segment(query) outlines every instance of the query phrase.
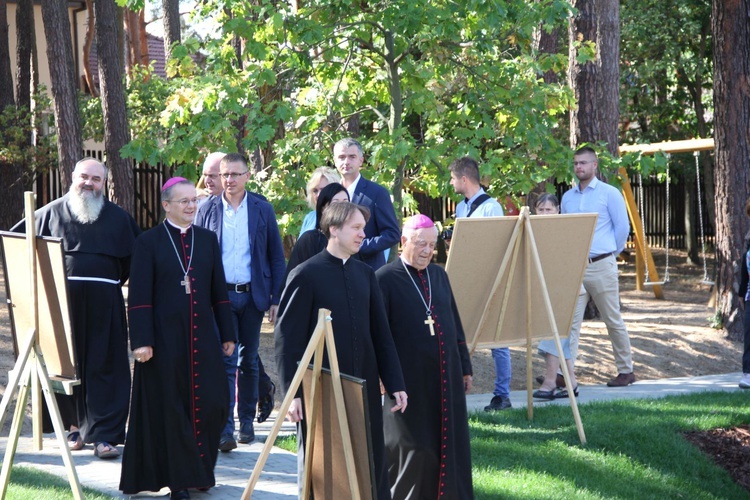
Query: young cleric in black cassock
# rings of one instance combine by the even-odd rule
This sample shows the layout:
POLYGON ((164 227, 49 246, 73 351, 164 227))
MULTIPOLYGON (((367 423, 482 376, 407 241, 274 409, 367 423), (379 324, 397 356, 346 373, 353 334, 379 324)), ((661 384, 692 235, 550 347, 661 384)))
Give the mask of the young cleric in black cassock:
POLYGON ((153 358, 135 366, 130 417, 126 444, 124 449, 120 488, 126 495, 144 491, 157 491, 166 486, 175 491, 191 488, 207 488, 215 485, 214 468, 218 453, 219 437, 228 417, 228 389, 220 342, 235 341, 232 325, 220 249, 215 235, 207 229, 191 226, 183 233, 167 221, 140 235, 136 242, 132 263, 128 307, 130 326, 131 349, 153 345, 153 358), (184 275, 173 243, 179 251, 182 266, 189 267, 190 285, 188 294, 184 282, 184 275), (221 339, 216 335, 215 319, 221 339), (192 265, 188 264, 192 252, 192 265))
POLYGON ((401 257, 379 270, 376 274, 382 293, 390 328, 399 354, 410 402, 409 409, 403 413, 390 413, 391 402, 386 400, 383 408, 386 455, 393 499, 420 499, 424 498, 469 499, 473 497, 470 444, 465 394, 464 377, 472 374, 470 359, 461 322, 447 275, 441 267, 431 264, 421 271, 405 263, 401 257), (426 304, 430 305, 434 334, 426 323, 426 304))
MULTIPOLYGON (((120 207, 106 200, 98 218, 90 223, 80 223, 71 211, 68 201, 71 195, 66 194, 35 212, 36 234, 62 238, 68 284, 69 308, 75 341, 76 357, 81 384, 75 387, 73 397, 56 394, 65 429, 78 426, 85 442, 107 442, 114 446, 124 442, 130 392, 130 369, 127 350, 127 327, 124 302, 121 289, 130 272, 130 260, 134 242, 140 231, 132 217, 120 207)), ((24 232, 26 222, 22 221, 11 229, 16 232, 24 232)))
MULTIPOLYGON (((397 355, 384 313, 382 300, 373 271, 368 265, 354 258, 344 261, 324 250, 294 269, 282 294, 275 333, 276 355, 280 379, 287 391, 316 325, 320 308, 331 309, 332 326, 341 373, 365 379, 378 498, 391 498, 385 468, 381 396, 378 378, 382 380, 388 394, 403 390, 404 384, 397 355)), ((323 364, 328 367, 327 359, 323 364)))

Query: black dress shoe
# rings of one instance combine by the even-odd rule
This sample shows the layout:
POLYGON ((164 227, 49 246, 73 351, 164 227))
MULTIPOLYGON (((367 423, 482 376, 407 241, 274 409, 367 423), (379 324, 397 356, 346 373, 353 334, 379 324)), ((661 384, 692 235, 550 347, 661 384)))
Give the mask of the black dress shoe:
POLYGON ((491 401, 489 405, 484 408, 485 411, 497 411, 511 408, 512 407, 510 399, 505 397, 499 396, 494 396, 491 401))
POLYGON ((170 499, 175 500, 175 499, 180 500, 189 499, 190 497, 189 491, 185 489, 183 490, 171 491, 170 495, 170 499))
POLYGON ((223 452, 228 452, 236 448, 237 448, 237 443, 234 438, 231 434, 222 434, 220 438, 219 445, 218 449, 223 452))
POLYGON ((271 387, 267 394, 260 398, 258 402, 258 409, 257 422, 262 423, 267 420, 274 408, 275 384, 271 383, 271 387))
POLYGON ((242 424, 241 423, 240 430, 238 433, 238 437, 237 442, 244 444, 252 443, 255 439, 255 435, 254 430, 252 423, 242 424))

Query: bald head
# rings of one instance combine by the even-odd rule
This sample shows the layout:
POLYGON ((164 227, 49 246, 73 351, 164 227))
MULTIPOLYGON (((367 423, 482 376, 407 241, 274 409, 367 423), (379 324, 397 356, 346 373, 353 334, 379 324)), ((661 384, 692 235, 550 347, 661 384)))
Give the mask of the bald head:
POLYGON ((221 160, 227 155, 222 152, 213 152, 208 155, 204 161, 202 173, 203 175, 206 188, 210 195, 218 195, 222 193, 223 189, 219 176, 220 172, 220 166, 221 160))

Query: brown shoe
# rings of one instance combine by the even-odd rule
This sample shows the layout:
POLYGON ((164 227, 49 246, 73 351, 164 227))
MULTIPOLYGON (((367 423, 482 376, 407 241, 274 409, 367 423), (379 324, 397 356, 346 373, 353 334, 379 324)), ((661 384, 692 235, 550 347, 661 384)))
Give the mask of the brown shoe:
POLYGON ((607 383, 607 386, 612 387, 625 387, 629 385, 634 383, 636 380, 635 376, 633 372, 629 373, 621 373, 615 378, 607 383))

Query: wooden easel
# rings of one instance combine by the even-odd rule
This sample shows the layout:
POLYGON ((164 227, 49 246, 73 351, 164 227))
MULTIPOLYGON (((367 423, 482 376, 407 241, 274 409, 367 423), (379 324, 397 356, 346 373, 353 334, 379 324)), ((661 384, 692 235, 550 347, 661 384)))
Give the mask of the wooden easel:
POLYGON ((355 466, 354 454, 344 402, 344 398, 331 321, 331 311, 327 309, 320 309, 316 326, 309 343, 300 361, 299 366, 279 410, 278 415, 261 452, 241 498, 245 500, 249 500, 280 430, 286 414, 301 384, 309 363, 313 359, 313 372, 311 396, 312 406, 307 409, 307 436, 302 498, 309 498, 312 486, 311 467, 314 445, 315 430, 319 422, 320 412, 315 403, 320 390, 320 383, 324 353, 327 353, 330 366, 334 397, 341 435, 351 498, 356 500, 360 500, 360 491, 355 466))
POLYGON ((8 386, 0 404, 0 429, 3 425, 13 396, 18 391, 14 416, 0 474, 0 499, 5 497, 9 481, 11 468, 16 452, 29 394, 29 387, 32 387, 32 414, 35 449, 41 450, 41 404, 38 387, 40 386, 49 410, 50 416, 67 473, 74 499, 84 499, 83 492, 67 442, 62 420, 53 391, 51 380, 46 367, 39 342, 39 324, 36 238, 34 216, 34 194, 26 191, 25 196, 26 233, 29 251, 29 261, 31 281, 31 300, 33 304, 34 326, 19 345, 19 356, 13 369, 9 374, 8 386))
MULTIPOLYGON (((532 270, 538 274, 540 281, 537 285, 544 303, 544 310, 553 333, 556 346, 561 359, 560 366, 562 370, 575 422, 581 443, 585 445, 586 439, 570 377, 564 358, 558 330, 550 298, 530 220, 530 207, 522 207, 510 238, 508 249, 503 258, 489 297, 496 295, 506 273, 508 275, 502 295, 502 304, 497 329, 502 327, 505 315, 513 313, 509 309, 508 304, 512 291, 513 278, 516 272, 522 272, 525 280, 527 319, 526 327, 527 373, 527 410, 529 419, 533 419, 532 373, 532 341, 533 334, 531 326, 532 285, 531 281, 532 270), (526 267, 519 270, 518 260, 522 248, 525 254, 526 267)), ((479 330, 484 329, 488 317, 487 313, 493 302, 488 300, 485 306, 479 325, 479 330)), ((478 339, 475 335, 469 346, 471 354, 476 348, 478 339)))

